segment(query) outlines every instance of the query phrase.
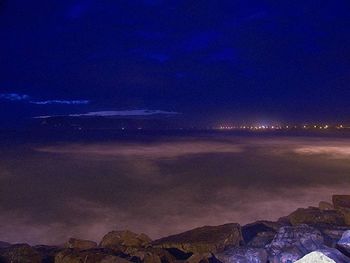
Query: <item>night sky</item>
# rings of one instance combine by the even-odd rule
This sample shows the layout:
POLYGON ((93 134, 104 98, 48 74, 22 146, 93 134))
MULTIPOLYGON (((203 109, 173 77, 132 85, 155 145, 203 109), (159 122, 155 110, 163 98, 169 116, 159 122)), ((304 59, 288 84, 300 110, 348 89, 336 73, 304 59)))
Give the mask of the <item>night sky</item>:
POLYGON ((32 117, 45 115, 84 114, 91 112, 114 111, 116 115, 172 114, 179 113, 184 120, 193 121, 264 119, 303 121, 341 120, 349 123, 350 105, 350 34, 350 1, 260 1, 240 0, 204 1, 120 0, 116 1, 96 0, 70 0, 48 1, 0 0, 0 11, 0 77, 0 119, 3 127, 17 124, 32 117))

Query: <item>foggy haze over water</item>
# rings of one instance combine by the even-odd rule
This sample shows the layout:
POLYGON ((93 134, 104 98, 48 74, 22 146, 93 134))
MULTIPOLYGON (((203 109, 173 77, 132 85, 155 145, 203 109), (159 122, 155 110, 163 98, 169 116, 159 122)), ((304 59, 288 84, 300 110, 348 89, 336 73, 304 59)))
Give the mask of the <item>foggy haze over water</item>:
POLYGON ((99 241, 104 234, 115 229, 127 229, 137 232, 143 232, 154 238, 176 233, 205 225, 216 225, 231 222, 245 224, 261 219, 274 220, 291 212, 299 207, 316 206, 319 200, 329 200, 332 194, 347 193, 350 185, 350 141, 346 138, 327 137, 247 136, 192 136, 168 136, 150 140, 137 139, 82 142, 37 142, 0 146, 0 236, 2 241, 54 244, 64 243, 71 236, 99 241))

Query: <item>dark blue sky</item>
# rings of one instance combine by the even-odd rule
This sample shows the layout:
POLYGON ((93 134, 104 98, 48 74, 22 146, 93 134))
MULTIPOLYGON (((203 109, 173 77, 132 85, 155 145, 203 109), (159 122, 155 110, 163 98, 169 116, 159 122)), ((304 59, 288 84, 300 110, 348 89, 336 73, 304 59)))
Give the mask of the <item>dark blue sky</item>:
POLYGON ((37 0, 0 0, 0 40, 1 53, 0 104, 1 110, 0 119, 3 123, 10 124, 26 118, 42 115, 80 114, 96 111, 158 110, 181 113, 182 118, 190 120, 269 119, 306 121, 331 120, 350 121, 350 1, 264 1, 234 0, 214 1, 110 0, 61 0, 57 1, 37 0))

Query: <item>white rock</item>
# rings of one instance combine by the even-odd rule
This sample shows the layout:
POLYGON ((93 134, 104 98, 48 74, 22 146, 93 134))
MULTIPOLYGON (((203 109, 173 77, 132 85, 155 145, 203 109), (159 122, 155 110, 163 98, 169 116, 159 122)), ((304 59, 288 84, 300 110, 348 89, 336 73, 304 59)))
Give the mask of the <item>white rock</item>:
POLYGON ((336 263, 336 262, 322 253, 317 251, 315 251, 306 255, 302 258, 294 262, 297 263, 336 263))

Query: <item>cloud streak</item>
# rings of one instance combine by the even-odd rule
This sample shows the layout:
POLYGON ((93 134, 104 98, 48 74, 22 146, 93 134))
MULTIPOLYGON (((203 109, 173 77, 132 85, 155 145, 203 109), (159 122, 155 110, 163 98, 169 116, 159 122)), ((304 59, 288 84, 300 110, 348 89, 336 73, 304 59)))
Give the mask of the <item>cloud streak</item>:
POLYGON ((16 101, 26 101, 30 99, 30 96, 25 94, 11 93, 2 93, 1 95, 0 93, 0 98, 1 100, 16 101))
POLYGON ((88 104, 91 102, 88 100, 47 100, 43 101, 30 101, 31 104, 44 105, 57 104, 74 105, 84 104, 88 104))
POLYGON ((133 117, 141 116, 162 115, 175 115, 180 114, 180 113, 172 111, 156 110, 140 109, 136 109, 138 110, 131 110, 109 111, 98 111, 83 113, 64 115, 54 115, 38 116, 34 118, 43 119, 55 117, 61 117, 65 116, 70 117, 107 117, 128 116, 135 116, 133 117))
POLYGON ((14 93, 1 93, 0 96, 0 100, 3 100, 15 102, 24 102, 37 105, 52 105, 56 104, 65 105, 85 105, 90 103, 90 101, 88 100, 65 100, 67 99, 61 100, 56 99, 48 100, 36 100, 34 99, 30 96, 26 94, 14 93))

